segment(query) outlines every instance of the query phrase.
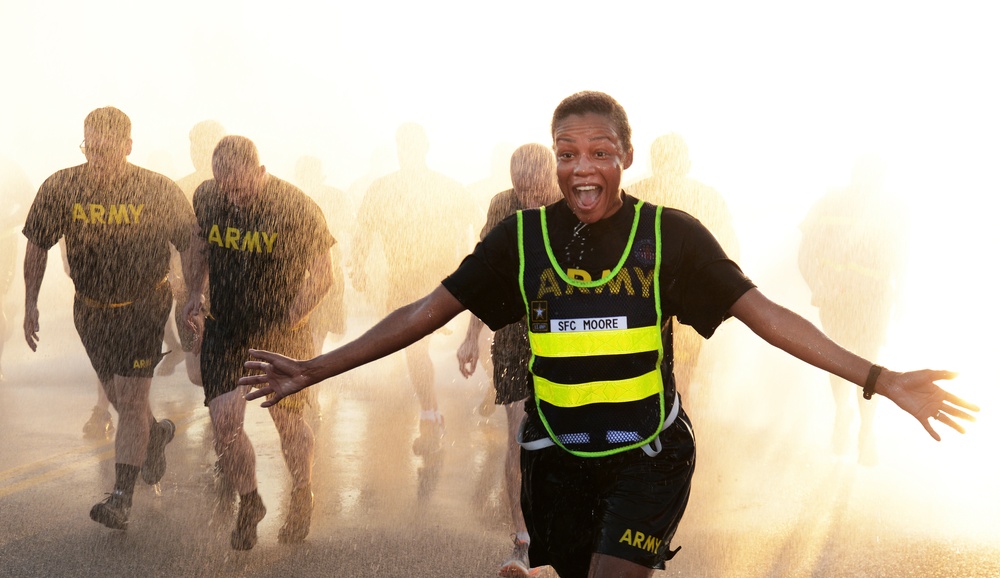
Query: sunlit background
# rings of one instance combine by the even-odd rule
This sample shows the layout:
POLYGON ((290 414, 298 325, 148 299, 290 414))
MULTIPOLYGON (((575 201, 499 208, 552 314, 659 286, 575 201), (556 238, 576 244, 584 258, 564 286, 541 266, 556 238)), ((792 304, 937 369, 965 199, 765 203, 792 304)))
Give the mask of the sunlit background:
MULTIPOLYGON (((636 162, 626 175, 634 181, 647 172, 649 144, 660 134, 678 131, 689 143, 694 176, 720 191, 732 210, 742 249, 741 265, 768 295, 809 317, 816 317, 795 266, 799 222, 822 193, 847 183, 858 155, 876 153, 889 163, 888 188, 907 202, 911 232, 906 294, 880 361, 893 368, 944 367, 962 372, 953 389, 983 406, 982 418, 963 439, 944 431, 944 443, 932 446, 917 424, 885 404, 880 410, 890 452, 913 452, 912 462, 956 506, 948 519, 971 534, 996 531, 995 518, 981 519, 975 509, 997 512, 998 387, 994 257, 998 242, 994 213, 1000 188, 999 36, 994 6, 988 2, 562 2, 363 2, 178 0, 169 4, 98 0, 56 3, 0 1, 0 155, 20 164, 36 187, 53 171, 81 162, 82 118, 95 107, 114 104, 133 120, 133 162, 177 178, 190 172, 188 129, 208 117, 255 140, 271 173, 290 180, 296 158, 309 153, 323 160, 329 184, 344 189, 366 176, 394 170, 394 130, 405 120, 422 124, 430 135, 430 166, 466 184, 489 178, 494 148, 548 140, 549 118, 558 100, 580 89, 606 90, 624 105, 633 124, 636 162)), ((766 352, 749 340, 724 375, 749 382, 743 399, 781 398, 783 388, 827 394, 826 377, 766 352), (761 387, 762 375, 792 367, 799 381, 761 387)))

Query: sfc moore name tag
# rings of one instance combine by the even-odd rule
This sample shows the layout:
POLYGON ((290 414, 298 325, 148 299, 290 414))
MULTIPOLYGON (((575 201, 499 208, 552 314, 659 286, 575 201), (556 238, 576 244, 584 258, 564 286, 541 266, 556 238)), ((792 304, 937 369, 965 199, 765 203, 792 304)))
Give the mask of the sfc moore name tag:
POLYGON ((627 319, 624 315, 614 317, 573 319, 555 319, 551 320, 550 324, 552 332, 569 332, 592 331, 617 330, 627 329, 627 319))

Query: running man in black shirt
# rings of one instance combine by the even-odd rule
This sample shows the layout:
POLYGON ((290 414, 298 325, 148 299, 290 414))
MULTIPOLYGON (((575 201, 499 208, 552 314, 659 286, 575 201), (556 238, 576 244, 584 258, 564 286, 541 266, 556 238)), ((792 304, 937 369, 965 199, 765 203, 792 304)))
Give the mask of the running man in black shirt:
POLYGON ((140 472, 148 485, 158 483, 166 470, 164 447, 173 438, 175 427, 170 420, 155 420, 148 401, 154 368, 160 360, 164 329, 172 301, 168 275, 171 244, 184 256, 190 239, 194 216, 180 189, 169 178, 126 162, 132 146, 130 118, 117 108, 107 107, 92 111, 85 119, 82 149, 88 162, 55 173, 43 183, 32 205, 23 231, 28 240, 24 271, 26 289, 24 331, 28 346, 35 352, 39 339, 38 297, 47 261, 48 250, 64 237, 69 273, 75 285, 74 322, 99 379, 119 418, 115 441, 116 483, 109 497, 91 509, 91 519, 115 529, 126 529, 136 479, 140 472))
MULTIPOLYGON (((332 283, 330 248, 334 242, 319 207, 298 188, 265 172, 254 143, 243 136, 225 136, 218 143, 212 158, 214 178, 199 185, 193 199, 197 222, 192 242, 191 268, 185 271, 189 296, 183 312, 196 336, 195 350, 200 350, 202 380, 222 473, 240 495, 239 510, 230 545, 237 550, 252 549, 257 541, 257 525, 267 512, 257 490, 255 452, 243 426, 248 388, 238 385, 237 380, 248 373, 241 367, 251 344, 265 342, 275 349, 297 357, 315 355, 308 319, 332 283), (207 290, 212 295, 208 313, 201 315, 207 290)), ((290 506, 278 537, 280 542, 302 542, 309 532, 313 505, 312 474, 314 435, 303 414, 306 396, 301 394, 271 408, 271 415, 280 436, 283 454, 292 478, 290 506)))

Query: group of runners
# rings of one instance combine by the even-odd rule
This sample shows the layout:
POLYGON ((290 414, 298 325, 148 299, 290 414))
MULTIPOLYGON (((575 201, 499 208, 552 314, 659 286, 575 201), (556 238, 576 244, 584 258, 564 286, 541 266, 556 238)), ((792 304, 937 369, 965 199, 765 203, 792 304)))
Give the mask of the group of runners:
POLYGON ((625 192, 622 176, 634 159, 631 130, 624 108, 608 94, 586 90, 562 100, 551 118, 552 147, 534 144, 517 148, 510 161, 513 188, 494 197, 476 248, 464 236, 475 218, 457 184, 425 167, 426 140, 418 126, 400 129, 400 170, 373 183, 361 204, 347 269, 356 289, 367 289, 366 257, 375 238, 381 240, 391 272, 384 298, 384 319, 352 341, 319 356, 310 317, 340 278, 333 238, 320 206, 298 188, 268 173, 251 139, 220 133, 189 197, 169 178, 130 164, 131 120, 113 107, 97 109, 84 119, 84 164, 59 171, 43 182, 25 221, 25 339, 36 350, 41 325, 37 302, 49 250, 62 240, 74 289, 74 323, 109 402, 118 414, 114 488, 89 514, 108 528, 126 529, 136 481, 157 484, 166 470, 165 449, 176 429, 169 419, 154 417, 149 400, 152 377, 163 356, 164 331, 173 306, 191 377, 204 387, 220 473, 240 498, 230 545, 239 550, 253 549, 266 508, 257 491, 255 455, 244 428, 247 401, 263 398, 279 433, 292 484, 279 542, 301 542, 310 533, 314 434, 304 415, 309 386, 404 349, 421 410, 420 431, 412 447, 417 455, 438 451, 445 426, 434 392, 434 371, 424 339, 466 309, 473 315, 457 355, 461 373, 471 375, 479 361, 482 326, 493 329, 492 380, 508 418, 505 488, 510 499, 514 546, 499 575, 526 576, 549 564, 561 576, 650 576, 678 552, 671 544, 687 504, 696 460, 694 428, 682 404, 691 370, 674 359, 674 340, 682 326, 699 343, 732 316, 769 343, 860 388, 862 403, 879 394, 915 417, 933 438, 940 439, 931 420, 957 430, 979 409, 935 384, 954 375, 950 371, 891 371, 838 345, 805 318, 769 300, 739 268, 727 228, 704 224, 670 200, 671 191, 625 192), (423 213, 424 199, 399 200, 397 191, 420 184, 420 195, 442 195, 451 201, 423 213), (399 241, 412 230, 410 246, 399 241))

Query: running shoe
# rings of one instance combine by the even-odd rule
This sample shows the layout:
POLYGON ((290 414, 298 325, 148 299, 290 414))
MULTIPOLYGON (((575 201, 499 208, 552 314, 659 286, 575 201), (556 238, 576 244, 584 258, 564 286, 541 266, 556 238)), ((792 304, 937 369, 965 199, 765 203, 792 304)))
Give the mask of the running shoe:
POLYGON ((154 423, 151 429, 147 450, 146 458, 141 470, 143 480, 149 485, 153 485, 159 482, 165 473, 166 467, 165 447, 173 439, 176 427, 170 419, 164 419, 154 423))
POLYGON ((131 503, 131 499, 126 497, 121 490, 114 490, 105 500, 93 506, 90 512, 91 519, 104 525, 109 528, 121 530, 127 529, 128 519, 131 503))
POLYGON ((528 556, 529 542, 519 540, 515 533, 512 537, 514 544, 511 556, 502 564, 498 572, 498 576, 502 578, 526 578, 535 576, 540 572, 540 568, 531 569, 528 556))
POLYGON ((110 412, 95 405, 93 409, 91 417, 84 425, 82 430, 85 439, 92 440, 101 440, 106 441, 112 439, 115 429, 110 412))

